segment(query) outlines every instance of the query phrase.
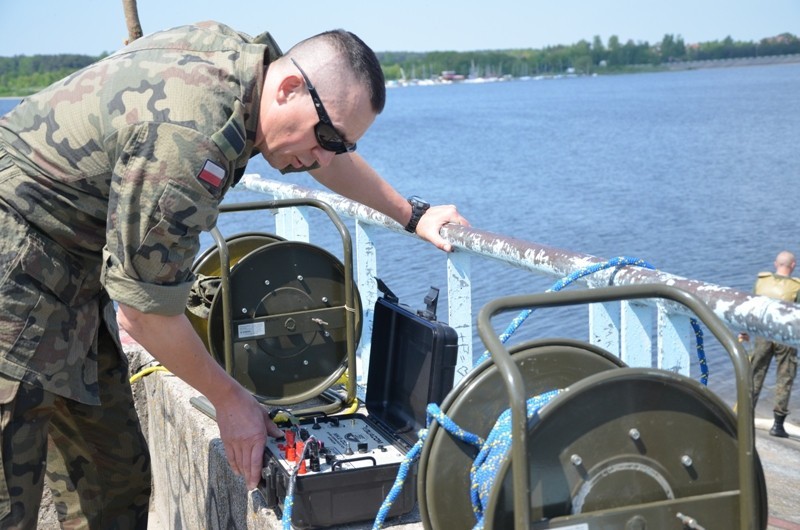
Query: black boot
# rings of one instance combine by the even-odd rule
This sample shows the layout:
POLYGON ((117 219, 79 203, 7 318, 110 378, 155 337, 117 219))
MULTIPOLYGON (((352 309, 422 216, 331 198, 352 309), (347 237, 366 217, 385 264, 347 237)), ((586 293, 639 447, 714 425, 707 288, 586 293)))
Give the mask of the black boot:
POLYGON ((777 437, 784 438, 790 437, 784 428, 784 421, 786 417, 785 415, 782 415, 776 412, 774 415, 774 423, 772 427, 769 432, 770 435, 777 437))

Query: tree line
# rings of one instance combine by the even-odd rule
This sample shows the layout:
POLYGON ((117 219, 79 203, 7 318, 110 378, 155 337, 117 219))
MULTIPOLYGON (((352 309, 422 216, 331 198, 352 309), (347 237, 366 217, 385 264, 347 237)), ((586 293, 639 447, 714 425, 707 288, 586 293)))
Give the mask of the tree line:
POLYGON ((678 62, 750 58, 800 53, 800 38, 789 33, 784 33, 775 37, 765 38, 757 42, 734 41, 730 36, 722 40, 687 45, 681 36, 666 34, 658 44, 628 40, 625 44, 616 36, 612 36, 605 42, 597 35, 591 42, 582 40, 575 44, 554 46, 541 49, 493 50, 466 52, 445 51, 427 52, 383 52, 378 54, 387 79, 417 78, 426 79, 438 76, 447 71, 466 76, 485 77, 552 75, 569 72, 580 74, 627 72, 645 67, 658 67, 678 62))
MULTIPOLYGON (((616 36, 612 36, 605 42, 597 35, 591 42, 583 40, 571 45, 552 46, 541 49, 491 50, 462 52, 450 51, 416 52, 381 52, 377 53, 387 80, 438 78, 445 71, 465 76, 486 77, 551 75, 568 72, 581 74, 625 72, 639 69, 643 66, 657 67, 676 62, 750 58, 800 53, 800 39, 789 32, 755 42, 735 41, 729 36, 722 40, 687 45, 681 36, 668 34, 658 43, 628 41, 624 43, 616 36)), ((23 96, 34 92, 106 56, 61 54, 25 56, 0 57, 0 96, 23 96)))
POLYGON ((44 55, 0 57, 0 96, 23 96, 37 91, 108 55, 94 56, 72 54, 59 54, 57 55, 44 55))

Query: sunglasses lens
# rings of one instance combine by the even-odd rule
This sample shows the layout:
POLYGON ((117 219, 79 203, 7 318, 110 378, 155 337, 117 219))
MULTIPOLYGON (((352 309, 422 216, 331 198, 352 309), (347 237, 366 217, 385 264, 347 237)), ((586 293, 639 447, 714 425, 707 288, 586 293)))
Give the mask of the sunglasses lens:
POLYGON ((327 150, 340 154, 354 151, 356 146, 357 145, 344 142, 336 130, 331 126, 323 122, 318 122, 315 128, 316 137, 320 146, 327 150))

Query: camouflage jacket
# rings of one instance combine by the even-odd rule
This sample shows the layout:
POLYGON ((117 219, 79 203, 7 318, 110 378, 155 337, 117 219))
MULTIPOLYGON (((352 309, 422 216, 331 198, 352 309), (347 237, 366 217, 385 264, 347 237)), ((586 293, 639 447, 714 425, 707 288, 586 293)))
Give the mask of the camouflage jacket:
POLYGON ((143 38, 21 102, 16 108, 0 119, 0 347, 0 371, 10 377, 37 384, 54 393, 87 403, 97 403, 96 338, 104 310, 111 326, 116 325, 104 295, 144 312, 172 315, 183 313, 193 278, 191 266, 199 247, 199 233, 215 226, 220 200, 246 165, 253 148, 265 68, 280 51, 216 23, 208 22, 155 33, 143 38))

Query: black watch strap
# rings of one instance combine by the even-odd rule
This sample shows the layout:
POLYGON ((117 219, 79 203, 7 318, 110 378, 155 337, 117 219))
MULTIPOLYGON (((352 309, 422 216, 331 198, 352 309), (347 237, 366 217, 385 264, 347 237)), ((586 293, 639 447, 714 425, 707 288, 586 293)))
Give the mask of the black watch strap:
POLYGON ((412 209, 411 217, 407 225, 405 226, 405 230, 411 233, 416 233, 416 228, 420 219, 423 215, 430 207, 429 203, 417 196, 412 196, 407 199, 412 209))

